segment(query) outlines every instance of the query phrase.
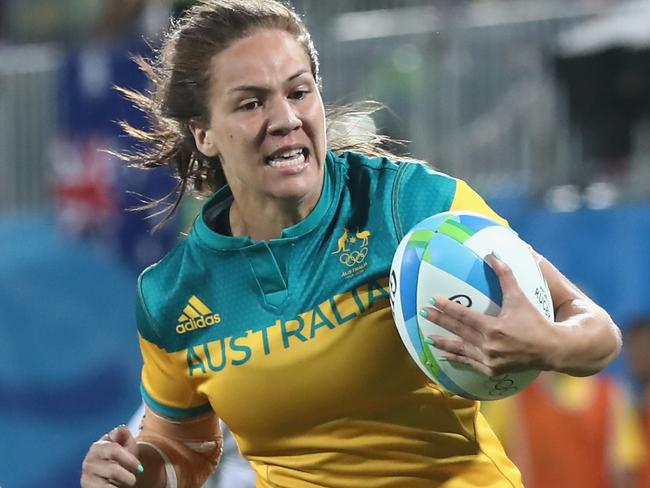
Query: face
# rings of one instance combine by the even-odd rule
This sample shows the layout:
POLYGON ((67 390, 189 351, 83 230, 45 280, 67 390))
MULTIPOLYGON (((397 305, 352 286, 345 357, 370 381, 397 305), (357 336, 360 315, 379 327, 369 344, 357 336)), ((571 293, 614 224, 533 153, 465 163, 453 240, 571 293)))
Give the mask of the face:
POLYGON ((279 30, 259 30, 247 37, 237 41, 216 56, 212 63, 212 82, 209 100, 210 117, 209 124, 192 128, 198 148, 207 156, 219 156, 226 177, 236 201, 247 201, 263 205, 273 200, 313 208, 321 193, 326 148, 324 111, 321 97, 311 71, 309 58, 302 46, 287 32, 279 30))

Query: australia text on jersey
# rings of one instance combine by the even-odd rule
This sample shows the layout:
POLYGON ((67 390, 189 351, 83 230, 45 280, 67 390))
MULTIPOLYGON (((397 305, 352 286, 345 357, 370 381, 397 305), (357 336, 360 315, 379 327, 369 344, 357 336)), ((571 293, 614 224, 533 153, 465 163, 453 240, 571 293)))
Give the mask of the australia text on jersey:
POLYGON ((288 349, 299 343, 304 343, 316 337, 323 328, 333 330, 344 325, 351 320, 388 300, 389 296, 387 280, 370 282, 350 291, 331 297, 314 308, 288 320, 277 320, 271 324, 255 330, 250 329, 240 334, 187 347, 188 376, 206 374, 210 371, 219 372, 229 365, 240 366, 247 363, 257 351, 263 351, 265 356, 273 353, 272 343, 281 344, 283 349, 288 349), (281 341, 271 341, 270 336, 281 338, 281 341))

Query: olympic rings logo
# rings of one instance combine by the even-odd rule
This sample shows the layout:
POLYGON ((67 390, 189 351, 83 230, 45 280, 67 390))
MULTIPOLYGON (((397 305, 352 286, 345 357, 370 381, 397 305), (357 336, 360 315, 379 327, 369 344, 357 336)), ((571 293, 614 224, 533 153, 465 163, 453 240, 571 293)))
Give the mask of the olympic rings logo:
POLYGON ((502 397, 511 395, 520 389, 514 384, 514 380, 510 378, 508 373, 493 377, 489 378, 493 383, 493 387, 489 394, 491 396, 502 397))
POLYGON ((359 251, 345 252, 340 255, 339 260, 341 263, 349 267, 363 263, 368 253, 368 247, 363 247, 359 251))

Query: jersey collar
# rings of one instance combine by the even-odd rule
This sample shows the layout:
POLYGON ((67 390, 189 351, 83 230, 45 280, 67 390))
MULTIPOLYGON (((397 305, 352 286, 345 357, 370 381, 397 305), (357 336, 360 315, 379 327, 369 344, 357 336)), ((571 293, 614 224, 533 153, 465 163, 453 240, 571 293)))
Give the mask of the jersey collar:
MULTIPOLYGON (((226 185, 215 193, 204 206, 200 214, 196 219, 193 226, 193 233, 201 243, 212 249, 223 250, 231 250, 242 249, 256 244, 256 242, 248 236, 227 236, 214 231, 207 224, 204 217, 206 210, 219 206, 229 206, 232 199, 232 193, 230 187, 226 185)), ((336 157, 333 152, 327 151, 323 187, 318 203, 307 217, 293 226, 283 229, 281 237, 269 240, 269 245, 283 242, 301 237, 317 228, 332 205, 336 192, 337 187, 334 168, 334 161, 336 157)))

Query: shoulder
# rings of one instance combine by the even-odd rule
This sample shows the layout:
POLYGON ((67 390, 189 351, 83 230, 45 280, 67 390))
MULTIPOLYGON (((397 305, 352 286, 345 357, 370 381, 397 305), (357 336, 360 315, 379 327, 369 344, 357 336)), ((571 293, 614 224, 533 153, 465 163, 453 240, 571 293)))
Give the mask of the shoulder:
POLYGON ((407 162, 401 164, 394 186, 392 200, 397 232, 400 238, 420 221, 432 215, 452 209, 460 181, 421 162, 407 162))
POLYGON ((188 240, 191 239, 191 234, 187 238, 180 241, 159 261, 149 266, 139 275, 138 280, 139 288, 149 293, 159 291, 160 288, 164 288, 164 284, 170 285, 169 279, 173 279, 172 283, 177 280, 184 261, 188 252, 189 245, 188 240))
POLYGON ((339 154, 330 153, 333 166, 338 173, 342 173, 346 179, 347 185, 353 187, 365 184, 389 185, 392 194, 393 187, 397 190, 415 185, 424 188, 424 192, 429 193, 433 186, 439 190, 446 186, 453 188, 456 180, 440 172, 423 162, 404 159, 391 159, 386 157, 372 156, 357 152, 350 151, 339 154))
POLYGON ((138 331, 145 339, 161 347, 165 347, 167 331, 161 324, 168 308, 177 305, 175 300, 176 290, 182 288, 184 264, 189 250, 188 239, 183 239, 172 250, 159 261, 145 269, 139 276, 137 280, 137 307, 136 311, 138 331))
POLYGON ((400 191, 417 192, 429 194, 433 192, 444 195, 451 202, 459 184, 460 180, 436 169, 432 166, 424 162, 418 161, 406 161, 399 163, 399 174, 397 183, 400 191))
POLYGON ((371 156, 361 153, 352 151, 348 151, 337 154, 330 151, 328 155, 334 166, 337 171, 349 174, 358 174, 360 173, 373 174, 377 176, 384 174, 390 175, 396 173, 399 168, 399 163, 385 157, 379 157, 371 156))

